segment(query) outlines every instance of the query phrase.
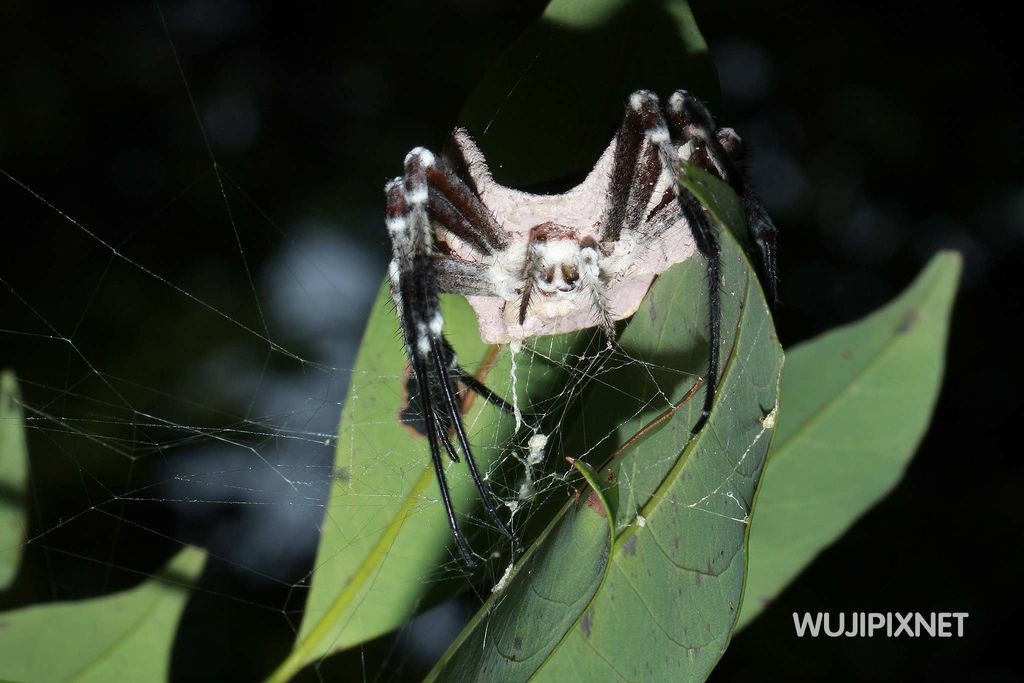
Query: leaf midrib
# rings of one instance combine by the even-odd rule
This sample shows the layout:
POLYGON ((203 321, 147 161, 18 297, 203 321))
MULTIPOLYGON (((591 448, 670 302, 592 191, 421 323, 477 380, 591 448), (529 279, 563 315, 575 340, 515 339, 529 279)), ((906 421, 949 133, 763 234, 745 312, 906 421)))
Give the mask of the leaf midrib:
MULTIPOLYGON (((586 605, 580 612, 576 619, 538 666, 528 677, 526 681, 533 681, 554 655, 563 645, 568 637, 575 632, 580 622, 591 607, 607 580, 617 551, 635 530, 635 526, 631 525, 616 537, 611 544, 601 579, 586 605)), ((741 303, 737 318, 737 327, 728 361, 723 369, 720 384, 724 385, 727 377, 735 364, 736 356, 745 327, 743 323, 746 317, 748 303, 751 295, 750 279, 748 268, 745 286, 745 295, 741 303)), ((655 499, 680 465, 689 459, 688 451, 692 451, 703 439, 706 433, 706 428, 689 440, 680 454, 676 464, 670 469, 644 507, 644 512, 648 512, 648 507, 655 499)), ((637 433, 643 432, 649 423, 638 429, 637 433)), ((659 419, 660 415, 649 421, 654 422, 659 419)), ((610 667, 611 664, 601 657, 610 667)), ((592 645, 584 639, 595 651, 592 645)), ((612 670, 618 673, 612 666, 612 670)))

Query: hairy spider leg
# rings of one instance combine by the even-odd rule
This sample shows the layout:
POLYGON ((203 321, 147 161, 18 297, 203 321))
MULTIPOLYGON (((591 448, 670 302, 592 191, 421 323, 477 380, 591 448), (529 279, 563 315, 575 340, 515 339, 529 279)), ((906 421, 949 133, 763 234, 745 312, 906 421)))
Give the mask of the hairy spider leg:
POLYGON ((769 302, 772 306, 778 303, 777 229, 753 190, 749 181, 746 151, 738 135, 730 128, 716 129, 714 120, 709 110, 699 99, 684 90, 677 90, 669 99, 666 113, 673 135, 682 142, 692 141, 696 147, 704 153, 717 175, 730 185, 743 202, 750 239, 758 253, 758 264, 769 302))
MULTIPOLYGON (((453 269, 473 267, 466 262, 443 257, 435 252, 429 209, 431 195, 428 172, 438 162, 433 154, 419 147, 407 156, 404 175, 386 186, 388 201, 386 217, 393 248, 393 258, 390 270, 391 290, 404 334, 406 349, 419 389, 418 396, 427 432, 428 443, 448 522, 461 554, 467 565, 475 564, 474 556, 459 527, 444 471, 440 452, 442 447, 453 461, 460 461, 449 436, 449 428, 453 429, 484 507, 500 531, 512 540, 513 535, 502 519, 474 459, 465 431, 453 381, 454 354, 442 333, 444 320, 440 310, 437 267, 454 279, 453 269)), ((461 222, 454 220, 454 213, 446 213, 445 227, 469 243, 476 243, 485 254, 490 252, 490 236, 474 228, 460 211, 461 222)), ((458 204, 441 195, 451 209, 456 209, 458 204)), ((440 222, 444 219, 435 213, 434 218, 440 222)))
MULTIPOLYGON (((676 180, 673 184, 679 206, 691 229, 697 248, 707 263, 709 323, 709 356, 703 409, 692 430, 693 434, 700 431, 706 424, 713 406, 718 381, 721 335, 721 265, 719 244, 702 205, 694 195, 676 180)), ((637 118, 643 127, 645 138, 651 146, 657 150, 661 169, 669 169, 675 176, 678 166, 677 141, 673 141, 656 95, 648 91, 637 91, 631 95, 626 116, 637 118)))
POLYGON ((617 241, 624 230, 635 230, 645 217, 644 211, 649 202, 656 183, 662 171, 657 149, 650 145, 645 145, 645 126, 641 113, 629 107, 617 134, 609 190, 609 203, 607 213, 602 217, 600 233, 602 241, 617 241))
POLYGON ((488 254, 503 250, 509 245, 500 225, 473 190, 457 175, 443 158, 435 157, 430 154, 430 163, 426 165, 425 170, 429 193, 428 210, 433 218, 473 246, 479 253, 488 254))
MULTIPOLYGON (((432 400, 431 384, 421 348, 429 349, 429 343, 420 342, 421 333, 425 332, 423 321, 417 319, 415 311, 424 292, 429 293, 430 287, 416 281, 430 278, 430 269, 416 268, 417 261, 422 262, 429 245, 422 244, 424 236, 417 231, 410 230, 410 221, 406 211, 405 192, 400 182, 388 185, 388 205, 386 220, 392 238, 393 254, 390 270, 391 293, 398 313, 405 339, 406 350, 417 382, 417 394, 425 424, 431 457, 448 522, 461 555, 468 564, 476 564, 473 555, 459 528, 446 479, 438 445, 437 421, 432 400)), ((450 457, 457 458, 449 443, 445 445, 450 457)), ((442 432, 441 439, 447 435, 442 432)))

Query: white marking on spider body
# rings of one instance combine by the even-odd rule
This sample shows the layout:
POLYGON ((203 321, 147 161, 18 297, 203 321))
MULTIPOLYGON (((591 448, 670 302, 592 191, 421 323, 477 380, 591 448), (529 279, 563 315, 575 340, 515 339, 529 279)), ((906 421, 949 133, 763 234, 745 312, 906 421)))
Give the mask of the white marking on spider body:
POLYGON ((522 291, 522 279, 512 274, 514 271, 511 265, 498 259, 492 258, 490 267, 488 271, 488 276, 496 292, 500 298, 509 301, 513 300, 520 296, 522 291))
POLYGON ((600 256, 594 248, 590 247, 586 247, 580 250, 580 261, 582 274, 591 277, 598 277, 600 273, 600 256))
POLYGON ((407 223, 404 217, 398 216, 396 217, 386 218, 386 226, 389 232, 393 235, 404 235, 407 231, 407 223))

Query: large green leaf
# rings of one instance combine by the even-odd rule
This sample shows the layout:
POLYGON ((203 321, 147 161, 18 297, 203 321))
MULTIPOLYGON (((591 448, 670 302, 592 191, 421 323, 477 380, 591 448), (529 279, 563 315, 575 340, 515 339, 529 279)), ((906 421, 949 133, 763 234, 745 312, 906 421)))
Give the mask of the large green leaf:
POLYGON ((14 372, 4 371, 0 375, 0 591, 6 589, 17 574, 25 541, 27 501, 28 459, 21 402, 14 372))
MULTIPOLYGON (((382 290, 369 321, 353 373, 343 414, 335 463, 336 477, 326 512, 311 592, 295 649, 275 675, 284 680, 307 662, 398 627, 421 607, 427 589, 440 590, 444 578, 463 586, 466 578, 449 544, 451 540, 424 435, 416 431, 406 409, 407 362, 397 332, 397 323, 386 289, 382 290)), ((511 356, 481 342, 471 308, 460 296, 442 298, 447 334, 465 368, 490 370, 489 386, 510 398, 511 356)), ((486 472, 505 448, 514 430, 514 421, 483 401, 474 400, 465 417, 480 468, 486 472)), ((557 385, 560 374, 554 365, 550 370, 537 364, 530 379, 516 387, 525 406, 527 386, 531 402, 546 395, 557 385)), ((476 500, 476 493, 464 465, 456 464, 447 469, 451 494, 458 508, 466 511, 476 500)), ((550 340, 549 352, 558 358, 557 344, 571 342, 571 336, 550 340)), ((465 531, 474 531, 464 520, 465 531)))
MULTIPOLYGON (((693 395, 695 370, 706 356, 706 266, 701 258, 683 262, 661 276, 619 339, 622 371, 605 374, 584 399, 583 412, 618 426, 617 450, 603 446, 608 440, 580 429, 570 441, 596 457, 611 449, 600 472, 609 506, 567 504, 535 549, 521 561, 507 587, 493 595, 434 670, 434 680, 703 680, 724 652, 737 619, 744 583, 748 524, 758 482, 772 436, 783 356, 758 281, 729 230, 720 230, 723 252, 723 372, 711 420, 696 437, 690 433, 700 411, 700 394, 693 395), (596 518, 608 507, 614 538, 609 544, 596 518)), ((717 220, 743 218, 734 194, 720 181, 689 167, 681 180, 703 200, 717 220)))
MULTIPOLYGON (((306 664, 395 628, 440 597, 471 585, 455 561, 424 439, 399 418, 405 402, 406 365, 391 305, 383 289, 369 319, 343 412, 335 462, 335 480, 326 513, 306 610, 294 650, 271 679, 285 680, 306 664)), ((542 18, 498 61, 467 105, 459 121, 470 129, 489 158, 498 181, 520 186, 555 179, 590 168, 609 140, 630 92, 645 87, 665 94, 682 85, 711 99, 716 97, 715 75, 687 4, 677 1, 553 0, 542 18), (645 65, 641 75, 617 67, 622 60, 642 58, 645 65)), ((470 309, 460 297, 444 297, 445 330, 465 367, 487 375, 489 385, 506 396, 517 395, 522 405, 564 405, 564 387, 574 371, 566 355, 594 337, 586 334, 544 339, 542 351, 527 349, 529 363, 520 358, 514 390, 509 352, 482 345, 470 309)), ((483 468, 491 468, 514 439, 513 421, 477 400, 465 414, 474 448, 483 468)), ((447 469, 457 509, 468 512, 476 505, 476 494, 461 464, 447 469)), ((694 348, 688 367, 697 374, 702 352, 694 348)), ((499 572, 510 560, 503 554, 486 571, 499 572)), ((561 416, 562 428, 569 429, 578 416, 575 412, 561 416)))
POLYGON ((757 500, 757 514, 751 526, 749 576, 740 625, 746 624, 823 549, 838 538, 861 516, 897 484, 927 428, 940 387, 952 305, 961 265, 959 254, 947 252, 937 255, 911 286, 896 300, 859 322, 832 330, 787 352, 777 438, 757 500))
POLYGON ((22 681, 166 681, 176 628, 193 584, 202 568, 206 553, 198 549, 188 548, 176 556, 160 573, 137 587, 118 594, 80 601, 43 604, 0 614, 0 679, 22 681))

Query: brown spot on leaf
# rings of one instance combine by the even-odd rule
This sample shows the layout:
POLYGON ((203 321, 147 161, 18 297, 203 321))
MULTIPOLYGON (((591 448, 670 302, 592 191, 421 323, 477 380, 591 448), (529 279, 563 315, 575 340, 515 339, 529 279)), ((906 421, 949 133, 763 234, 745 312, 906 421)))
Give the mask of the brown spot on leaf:
POLYGON ((896 334, 905 334, 912 330, 916 325, 920 318, 920 315, 917 310, 911 308, 904 316, 898 325, 895 330, 896 334))
POLYGON ((592 607, 586 611, 581 621, 581 629, 585 637, 589 638, 591 633, 593 614, 593 609, 592 607))
POLYGON ((599 496, 591 489, 588 494, 586 502, 588 506, 595 510, 600 517, 606 517, 607 513, 599 496))
POLYGON ((522 649, 522 641, 521 637, 517 636, 513 638, 513 649, 518 651, 522 649))
POLYGON ((842 350, 841 355, 842 360, 848 360, 852 358, 853 354, 852 350, 848 348, 842 350))
POLYGON ((635 533, 627 539, 623 545, 623 549, 626 554, 632 556, 636 555, 636 547, 637 539, 635 533))
POLYGON ((332 478, 334 481, 344 483, 350 481, 350 474, 347 467, 337 467, 332 470, 332 478))
MULTIPOLYGON (((405 380, 402 385, 402 403, 398 413, 398 419, 401 425, 417 437, 426 437, 426 425, 419 405, 409 398, 417 395, 418 384, 411 367, 407 364, 405 368, 405 380)), ((495 363, 499 347, 495 344, 486 354, 476 375, 477 380, 483 382, 495 363)), ((464 415, 469 411, 476 396, 475 392, 469 390, 461 382, 455 382, 455 393, 461 397, 461 411, 464 415)), ((453 432, 453 425, 445 425, 450 436, 453 432)), ((446 418, 446 414, 443 410, 440 414, 443 420, 450 422, 450 418, 446 418)))

